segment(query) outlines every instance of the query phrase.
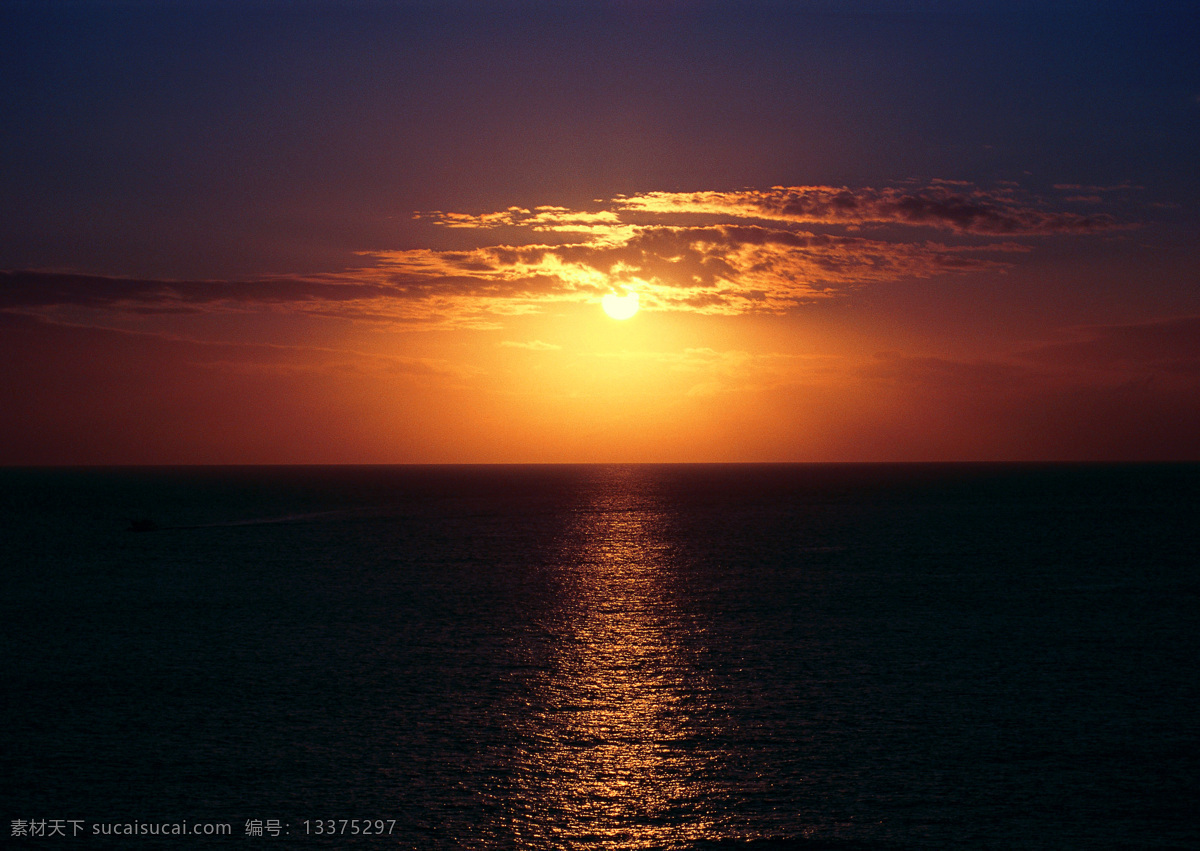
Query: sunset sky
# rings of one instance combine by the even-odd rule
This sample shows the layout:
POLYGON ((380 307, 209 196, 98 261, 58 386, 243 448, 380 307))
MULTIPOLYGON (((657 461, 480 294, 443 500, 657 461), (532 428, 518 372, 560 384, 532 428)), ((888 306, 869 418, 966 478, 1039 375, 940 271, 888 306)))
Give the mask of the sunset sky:
POLYGON ((1200 460, 1200 9, 1195 2, 1046 2, 613 0, 606 2, 192 0, 0 3, 0 464, 353 463, 1038 460, 1200 460), (601 310, 602 296, 637 293, 639 311, 618 321, 601 310))

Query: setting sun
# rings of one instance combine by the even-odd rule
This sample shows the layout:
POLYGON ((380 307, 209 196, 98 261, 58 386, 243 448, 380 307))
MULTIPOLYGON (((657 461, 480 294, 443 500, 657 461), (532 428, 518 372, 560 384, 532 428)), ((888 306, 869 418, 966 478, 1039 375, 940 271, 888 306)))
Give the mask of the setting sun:
POLYGON ((619 320, 625 320, 631 318, 639 310, 639 300, 636 292, 630 292, 624 296, 619 296, 611 292, 604 296, 601 303, 606 314, 612 318, 619 320))
POLYGON ((0 411, 0 466, 403 464, 1200 460, 1200 292, 1194 234, 1200 231, 1200 183, 1193 160, 1200 74, 1195 74, 1195 4, 1157 3, 1151 16, 1119 4, 1090 4, 1086 33, 1040 3, 1019 14, 987 2, 947 17, 918 3, 862 0, 848 18, 819 3, 677 3, 659 15, 633 3, 562 3, 534 21, 515 0, 468 4, 307 0, 299 17, 274 0, 107 3, 0 3, 0 56, 15 56, 23 74, 0 74, 4 126, 0 170, 0 411), (971 66, 971 83, 924 70, 971 66))

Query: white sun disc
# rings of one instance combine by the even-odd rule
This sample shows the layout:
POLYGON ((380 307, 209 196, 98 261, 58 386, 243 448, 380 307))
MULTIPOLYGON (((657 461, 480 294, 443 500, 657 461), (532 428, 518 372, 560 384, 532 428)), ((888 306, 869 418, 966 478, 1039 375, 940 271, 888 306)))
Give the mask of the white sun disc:
POLYGON ((614 293, 607 294, 602 298, 601 305, 606 314, 615 319, 622 320, 631 318, 639 309, 639 300, 636 292, 630 292, 623 296, 619 296, 614 293))

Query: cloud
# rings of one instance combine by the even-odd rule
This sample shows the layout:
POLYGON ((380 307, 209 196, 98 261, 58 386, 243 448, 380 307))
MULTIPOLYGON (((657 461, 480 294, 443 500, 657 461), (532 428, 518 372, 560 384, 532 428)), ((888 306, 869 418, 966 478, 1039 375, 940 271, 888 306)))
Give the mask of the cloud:
POLYGON ((129 279, 44 272, 0 272, 0 310, 47 314, 66 306, 134 315, 284 310, 378 322, 494 326, 504 316, 541 312, 554 303, 590 302, 615 289, 635 289, 644 308, 714 314, 781 313, 803 303, 840 294, 863 285, 1007 267, 1006 256, 1028 250, 1012 243, 955 247, 933 242, 895 242, 852 236, 790 231, 745 224, 686 227, 643 226, 622 242, 589 241, 555 245, 491 246, 463 251, 410 250, 369 254, 372 265, 320 277, 221 282, 129 279))
POLYGON ((1016 200, 1018 191, 1008 187, 988 193, 955 181, 936 181, 925 187, 856 189, 809 186, 723 192, 651 192, 615 199, 604 209, 578 210, 548 205, 480 213, 431 212, 418 215, 449 228, 492 234, 503 228, 508 241, 452 250, 427 248, 362 252, 363 266, 323 275, 283 276, 234 281, 169 281, 42 271, 0 272, 0 310, 77 320, 79 311, 132 317, 171 314, 290 312, 376 323, 439 327, 502 328, 505 317, 542 312, 561 304, 593 302, 610 290, 636 290, 644 309, 714 314, 783 313, 815 300, 842 296, 860 287, 947 274, 969 274, 1008 268, 1019 254, 1033 250, 1020 237, 1103 231, 1119 225, 1110 217, 1049 210, 1016 200), (947 231, 949 242, 929 239, 929 228, 947 231), (869 224, 891 228, 868 236, 862 229, 869 224), (922 229, 896 235, 897 224, 922 229))
POLYGON ((62 306, 72 306, 155 313, 193 313, 216 309, 235 310, 242 306, 263 307, 278 304, 292 308, 305 304, 361 302, 385 295, 379 285, 374 282, 291 277, 279 277, 240 281, 188 281, 158 280, 37 271, 0 271, 0 310, 16 310, 62 306))
POLYGON ((558 345, 544 342, 539 340, 527 341, 529 342, 509 341, 503 341, 499 344, 503 347, 522 349, 533 351, 549 351, 560 350, 562 347, 558 345))
POLYGON ((919 189, 802 186, 728 192, 650 192, 618 199, 623 210, 657 214, 701 214, 804 224, 843 225, 904 225, 939 229, 965 234, 998 235, 1044 235, 1109 230, 1120 226, 1112 216, 1049 211, 1017 202, 1011 191, 968 190, 958 184, 944 181, 919 189))
POLYGON ((609 234, 622 225, 618 212, 613 210, 585 211, 575 211, 565 207, 544 205, 531 210, 515 206, 499 212, 476 214, 470 214, 436 211, 416 214, 415 218, 428 220, 446 228, 465 229, 525 228, 537 232, 590 233, 600 235, 609 234))
POLYGON ((1074 184, 1063 183, 1059 184, 1054 184, 1053 188, 1060 191, 1081 192, 1091 194, 1145 190, 1144 186, 1132 184, 1126 182, 1121 184, 1111 185, 1096 185, 1074 184))
POLYGON ((636 289, 644 308, 718 314, 785 312, 804 302, 830 297, 861 285, 1007 267, 1001 256, 1028 250, 1013 244, 950 246, 933 242, 897 242, 846 235, 800 232, 747 223, 698 226, 647 225, 634 228, 624 240, 599 240, 555 245, 493 246, 463 252, 381 252, 373 255, 377 266, 362 272, 406 295, 422 295, 464 308, 468 302, 494 313, 531 312, 553 301, 591 301, 614 289, 636 289))

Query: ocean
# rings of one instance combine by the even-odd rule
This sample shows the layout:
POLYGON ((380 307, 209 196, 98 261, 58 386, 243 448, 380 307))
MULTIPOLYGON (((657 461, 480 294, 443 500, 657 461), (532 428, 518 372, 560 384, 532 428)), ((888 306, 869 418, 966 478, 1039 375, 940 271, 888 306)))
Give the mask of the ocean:
POLYGON ((14 847, 390 847, 424 849, 1197 849, 1200 837, 1200 465, 799 464, 32 469, 0 469, 0 632, 3 636, 2 835, 14 847))

